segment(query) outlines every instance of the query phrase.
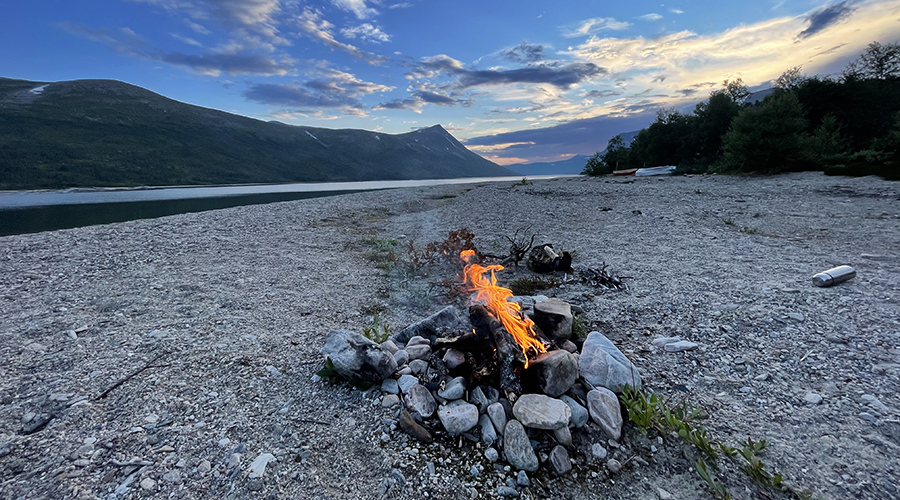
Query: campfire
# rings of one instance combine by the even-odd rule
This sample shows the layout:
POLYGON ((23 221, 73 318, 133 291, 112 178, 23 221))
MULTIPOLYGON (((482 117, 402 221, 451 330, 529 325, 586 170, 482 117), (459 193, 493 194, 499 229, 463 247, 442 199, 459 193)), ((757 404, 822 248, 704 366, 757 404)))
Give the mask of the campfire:
MULTIPOLYGON (((464 436, 487 447, 484 457, 493 462, 502 458, 517 470, 534 472, 543 464, 557 474, 566 474, 572 467, 570 453, 584 453, 571 433, 577 429, 589 441, 619 440, 623 421, 616 394, 627 386, 640 387, 640 374, 634 365, 600 332, 591 332, 581 338, 573 338, 573 308, 562 300, 540 296, 515 296, 510 289, 498 285, 497 273, 505 268, 500 264, 481 265, 474 249, 458 253, 464 264, 462 275, 469 296, 465 315, 452 305, 410 326, 379 344, 348 330, 329 332, 322 352, 337 375, 358 383, 381 383, 384 407, 395 410, 399 429, 417 439, 428 443, 443 436, 464 436)), ((600 451, 588 443, 586 462, 597 461, 600 451)))

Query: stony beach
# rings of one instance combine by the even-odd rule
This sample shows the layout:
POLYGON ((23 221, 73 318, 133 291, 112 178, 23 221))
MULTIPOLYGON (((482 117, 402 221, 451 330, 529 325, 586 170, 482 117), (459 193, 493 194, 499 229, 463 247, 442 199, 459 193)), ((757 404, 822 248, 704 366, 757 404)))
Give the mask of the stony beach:
MULTIPOLYGON (((750 438, 769 441, 762 459, 789 482, 826 499, 900 497, 900 184, 873 177, 851 178, 801 173, 767 177, 715 176, 583 178, 386 190, 0 238, 0 498, 59 499, 205 498, 316 499, 375 498, 493 498, 510 487, 521 498, 702 499, 713 498, 684 455, 685 447, 675 435, 649 439, 627 424, 621 440, 613 447, 598 428, 574 436, 571 472, 560 476, 539 471, 521 488, 517 471, 491 462, 479 446, 463 439, 418 443, 396 429, 397 409, 382 408, 382 393, 313 377, 324 363, 320 352, 329 331, 371 327, 374 312, 393 332, 463 299, 447 294, 446 282, 457 278, 445 265, 406 273, 399 264, 390 269, 371 258, 378 243, 394 239, 401 260, 411 240, 417 249, 462 227, 473 231, 479 251, 503 255, 514 232, 528 226, 537 239, 574 253, 574 268, 608 265, 627 281, 628 290, 612 291, 556 276, 558 285, 539 292, 579 307, 590 330, 602 332, 639 368, 646 389, 704 409, 702 424, 715 438, 736 445, 750 438), (846 263, 859 272, 855 279, 826 289, 810 285, 813 274, 846 263), (697 346, 673 353, 653 344, 654 338, 676 336, 697 346), (597 446, 624 466, 614 473, 597 456, 597 446)), ((734 498, 753 498, 751 487, 736 474, 723 473, 725 485, 734 498)), ((500 284, 535 275, 522 267, 497 273, 500 284)))

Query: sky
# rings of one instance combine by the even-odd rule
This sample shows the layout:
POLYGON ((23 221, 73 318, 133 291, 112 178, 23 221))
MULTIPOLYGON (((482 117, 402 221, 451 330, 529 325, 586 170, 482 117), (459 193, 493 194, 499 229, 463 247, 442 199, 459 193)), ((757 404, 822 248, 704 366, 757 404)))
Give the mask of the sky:
POLYGON ((643 1, 431 0, 9 0, 0 9, 0 76, 38 81, 104 78, 128 82, 180 101, 264 120, 327 128, 351 128, 398 133, 439 124, 479 154, 500 164, 558 160, 603 149, 611 136, 647 126, 660 108, 690 109, 729 79, 741 78, 751 89, 765 88, 786 69, 800 65, 805 74, 836 74, 872 42, 892 43, 900 40, 900 0, 702 1, 667 3, 643 1))

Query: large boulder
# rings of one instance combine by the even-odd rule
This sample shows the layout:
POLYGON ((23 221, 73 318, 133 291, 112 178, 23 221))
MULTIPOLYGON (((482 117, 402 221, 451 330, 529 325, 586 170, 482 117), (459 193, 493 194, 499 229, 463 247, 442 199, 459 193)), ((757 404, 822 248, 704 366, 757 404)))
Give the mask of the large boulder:
POLYGON ((387 349, 358 333, 347 330, 333 330, 326 336, 325 344, 320 351, 322 355, 331 360, 336 372, 343 377, 349 380, 359 382, 381 382, 395 372, 398 366, 393 356, 387 349))
POLYGON ((595 387, 605 387, 619 394, 627 386, 634 388, 641 388, 641 377, 637 368, 612 342, 599 332, 591 332, 584 343, 579 361, 579 370, 582 377, 595 387))
POLYGON ((416 336, 421 336, 433 342, 437 337, 450 336, 467 331, 466 326, 468 322, 458 309, 453 306, 447 306, 431 316, 409 326, 405 329, 390 337, 390 339, 399 345, 406 345, 409 340, 416 336))

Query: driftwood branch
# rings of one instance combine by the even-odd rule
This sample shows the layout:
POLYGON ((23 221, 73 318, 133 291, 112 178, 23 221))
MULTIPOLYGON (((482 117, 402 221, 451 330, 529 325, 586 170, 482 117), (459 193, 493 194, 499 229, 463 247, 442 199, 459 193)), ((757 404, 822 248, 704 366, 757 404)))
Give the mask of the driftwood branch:
POLYGON ((152 366, 154 362, 166 354, 169 354, 166 352, 160 353, 141 367, 115 383, 102 392, 94 399, 95 401, 106 397, 111 392, 132 378, 136 376, 152 366))
POLYGON ((509 332, 505 329, 500 321, 495 318, 482 306, 476 305, 469 308, 471 322, 476 331, 482 330, 488 333, 496 346, 496 353, 499 367, 500 387, 508 393, 520 394, 522 390, 519 376, 515 371, 516 363, 521 364, 525 362, 524 354, 509 332))
POLYGON ((532 247, 536 234, 532 234, 529 241, 524 234, 520 239, 519 235, 520 231, 526 234, 531 227, 524 227, 516 230, 512 238, 508 236, 505 237, 511 242, 510 252, 510 256, 505 259, 503 263, 514 262, 515 267, 518 267, 519 262, 524 259, 526 255, 532 247))

